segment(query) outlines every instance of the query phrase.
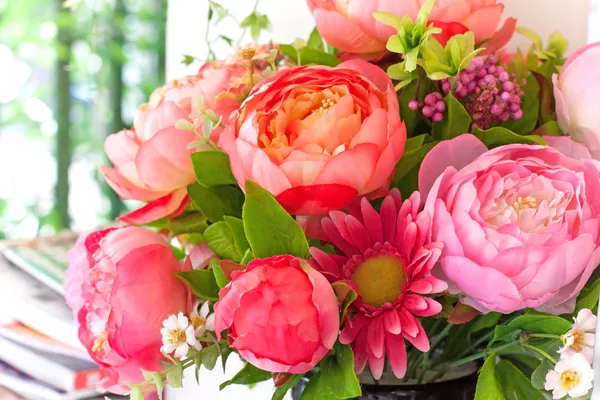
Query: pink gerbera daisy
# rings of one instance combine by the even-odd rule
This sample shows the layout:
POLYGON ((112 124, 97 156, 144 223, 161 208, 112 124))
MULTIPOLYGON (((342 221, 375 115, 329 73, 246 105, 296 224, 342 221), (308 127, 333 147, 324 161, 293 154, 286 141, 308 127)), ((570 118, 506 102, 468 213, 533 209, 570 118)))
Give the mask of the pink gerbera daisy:
POLYGON ((321 222, 323 230, 329 241, 344 255, 330 255, 316 248, 311 249, 314 264, 331 282, 344 281, 353 286, 359 294, 350 311, 354 318, 346 320, 340 338, 341 343, 350 344, 354 351, 356 373, 362 372, 368 360, 372 375, 376 379, 381 378, 386 356, 395 375, 399 378, 404 377, 407 368, 406 339, 422 352, 429 351, 429 339, 417 317, 428 317, 438 314, 442 308, 439 303, 423 295, 438 293, 447 289, 447 283, 431 276, 430 272, 441 254, 442 243, 428 243, 430 216, 424 212, 419 213, 420 201, 419 193, 415 193, 403 203, 399 191, 395 189, 384 199, 379 214, 364 197, 359 206, 348 214, 335 210, 321 222))

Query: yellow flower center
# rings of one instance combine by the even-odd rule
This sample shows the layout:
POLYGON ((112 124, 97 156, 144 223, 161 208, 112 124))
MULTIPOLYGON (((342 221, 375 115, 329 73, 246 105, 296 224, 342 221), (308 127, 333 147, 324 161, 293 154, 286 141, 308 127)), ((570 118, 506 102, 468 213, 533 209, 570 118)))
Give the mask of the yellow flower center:
POLYGON ((520 197, 518 197, 517 201, 515 201, 513 205, 513 209, 518 213, 522 210, 528 209, 531 208, 537 208, 538 204, 537 205, 537 200, 535 197, 529 196, 524 197, 526 198, 520 197))
POLYGON ((93 346, 92 348, 92 352, 99 352, 103 351, 103 346, 106 341, 108 336, 106 332, 101 332, 103 333, 98 334, 96 340, 95 338, 93 346))
MULTIPOLYGON (((585 342, 584 340, 585 336, 584 332, 580 331, 577 331, 572 334, 572 336, 574 340, 573 345, 572 343, 571 348, 577 352, 581 352, 583 349, 584 344, 585 346, 585 342)), ((561 336, 562 341, 566 340, 565 335, 561 336)))
POLYGON ((560 378, 563 388, 570 390, 576 387, 580 382, 580 378, 578 373, 574 371, 566 371, 561 374, 560 378))
POLYGON ((375 307, 380 307, 386 303, 391 303, 395 302, 402 292, 402 288, 406 280, 403 263, 395 257, 383 255, 367 259, 355 270, 352 276, 352 280, 357 284, 362 299, 365 304, 375 307))
POLYGON ((176 344, 184 342, 186 339, 186 334, 184 330, 177 328, 179 329, 172 330, 169 334, 169 339, 168 339, 171 344, 176 344))
POLYGON ((206 320, 199 316, 195 316, 191 318, 191 323, 194 329, 195 330, 196 330, 202 326, 205 326, 206 324, 206 320))

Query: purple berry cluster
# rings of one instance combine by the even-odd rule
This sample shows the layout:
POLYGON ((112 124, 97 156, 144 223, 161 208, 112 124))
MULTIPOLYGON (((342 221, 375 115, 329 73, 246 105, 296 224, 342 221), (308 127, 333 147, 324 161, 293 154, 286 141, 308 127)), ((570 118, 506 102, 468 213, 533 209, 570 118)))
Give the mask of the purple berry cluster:
POLYGON ((435 122, 441 122, 444 118, 444 112, 446 108, 446 105, 443 99, 443 95, 438 92, 434 92, 427 95, 424 100, 424 104, 419 102, 415 100, 411 100, 408 105, 409 109, 415 111, 422 107, 421 111, 424 116, 431 119, 435 122))
POLYGON ((444 96, 451 93, 465 105, 473 120, 474 126, 485 130, 494 122, 501 123, 510 120, 519 120, 524 116, 521 107, 521 99, 524 94, 516 80, 514 74, 510 74, 501 66, 496 65, 498 60, 494 53, 484 57, 475 57, 468 66, 456 76, 454 88, 451 79, 440 80, 441 91, 428 94, 424 100, 424 104, 414 100, 408 103, 411 110, 416 110, 422 107, 422 115, 436 122, 443 120, 443 114, 445 110, 444 96))

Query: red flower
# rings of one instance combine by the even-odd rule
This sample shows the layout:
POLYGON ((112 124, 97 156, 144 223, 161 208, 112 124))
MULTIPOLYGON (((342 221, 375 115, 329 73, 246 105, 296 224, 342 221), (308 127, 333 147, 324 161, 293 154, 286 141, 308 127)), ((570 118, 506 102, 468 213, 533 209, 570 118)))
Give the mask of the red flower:
POLYGON ((311 249, 315 267, 332 281, 344 281, 356 289, 359 297, 352 306, 353 318, 345 322, 340 338, 340 342, 353 345, 356 373, 362 372, 368 360, 373 377, 378 380, 382 374, 386 355, 396 377, 402 378, 406 374, 407 364, 405 339, 424 352, 429 351, 429 340, 417 317, 430 317, 441 312, 441 304, 424 295, 442 292, 447 288, 446 283, 431 276, 430 272, 441 254, 442 244, 428 242, 430 218, 427 213, 418 213, 420 198, 418 192, 402 204, 399 192, 395 189, 385 198, 379 214, 366 199, 362 200, 359 209, 348 214, 336 211, 330 213, 330 217, 322 219, 322 227, 329 240, 344 255, 330 255, 316 248, 311 249))

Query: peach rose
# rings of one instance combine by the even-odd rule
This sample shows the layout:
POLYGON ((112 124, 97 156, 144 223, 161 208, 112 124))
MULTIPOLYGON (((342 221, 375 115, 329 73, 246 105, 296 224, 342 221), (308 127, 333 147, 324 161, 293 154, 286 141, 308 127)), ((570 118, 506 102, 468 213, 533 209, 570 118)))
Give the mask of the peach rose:
MULTIPOLYGON (((105 142, 105 150, 114 167, 102 166, 101 170, 109 185, 123 198, 148 202, 148 204, 137 210, 119 217, 122 221, 135 224, 144 224, 167 216, 174 217, 181 213, 189 202, 186 187, 195 181, 190 154, 203 148, 189 148, 189 144, 200 139, 193 130, 181 130, 176 127, 179 120, 186 120, 195 127, 196 132, 202 133, 204 115, 198 114, 198 106, 202 99, 205 110, 210 110, 226 124, 232 113, 238 108, 246 88, 242 80, 247 70, 242 65, 229 65, 222 62, 215 62, 204 65, 197 75, 175 80, 154 91, 148 102, 140 106, 135 116, 134 127, 109 136, 105 142)), ((218 127, 213 130, 210 138, 213 143, 217 143, 222 128, 218 127)))
POLYGON ((220 300, 215 306, 215 330, 219 338, 222 331, 228 328, 228 337, 231 347, 236 349, 244 359, 260 369, 275 373, 303 374, 309 371, 322 360, 333 347, 338 336, 339 326, 339 310, 336 295, 325 277, 310 266, 306 261, 290 256, 278 256, 266 259, 256 259, 249 263, 246 270, 232 273, 232 280, 219 294, 220 300))
POLYGON ((406 140, 406 129, 399 116, 399 106, 393 85, 383 70, 365 61, 356 60, 343 63, 335 68, 320 66, 304 66, 283 70, 256 86, 240 108, 240 117, 221 134, 221 148, 230 155, 232 171, 242 188, 246 179, 254 181, 272 193, 288 212, 299 215, 317 215, 346 207, 357 196, 377 197, 387 193, 394 169, 403 152, 406 140))

